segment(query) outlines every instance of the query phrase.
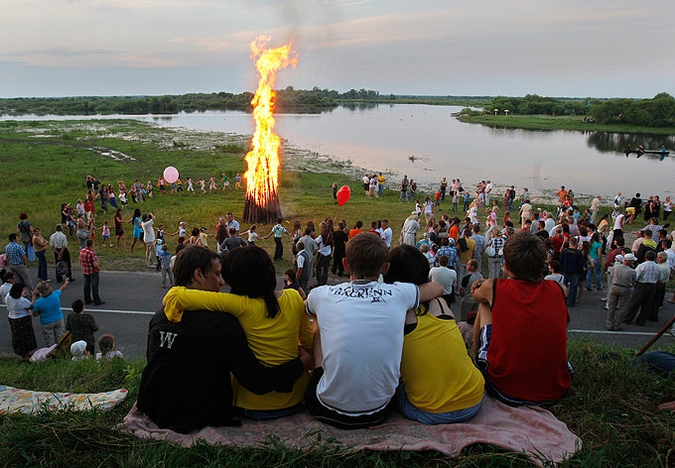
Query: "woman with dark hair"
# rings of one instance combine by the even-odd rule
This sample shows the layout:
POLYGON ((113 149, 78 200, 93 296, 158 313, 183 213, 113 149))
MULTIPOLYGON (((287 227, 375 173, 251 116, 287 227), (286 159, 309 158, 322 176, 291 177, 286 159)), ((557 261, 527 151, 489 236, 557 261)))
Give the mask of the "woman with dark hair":
MULTIPOLYGON (((469 356, 461 333, 451 310, 439 297, 422 304, 415 310, 407 310, 401 366, 402 382, 397 390, 396 403, 399 410, 405 417, 427 424, 442 424, 464 421, 473 417, 480 409, 484 395, 484 378, 469 356)), ((386 259, 390 266, 384 277, 385 283, 408 282, 418 285, 428 283, 429 264, 425 256, 412 246, 402 245, 392 250, 386 259)))
POLYGON ((12 338, 12 346, 15 354, 23 358, 27 358, 32 350, 37 349, 37 345, 32 322, 31 310, 35 302, 37 291, 33 292, 31 301, 26 298, 28 291, 23 283, 15 282, 11 287, 10 291, 5 299, 8 311, 8 315, 12 338))
POLYGON ((130 221, 133 226, 133 241, 130 250, 133 254, 134 247, 141 237, 143 232, 141 224, 141 211, 138 207, 134 211, 133 217, 130 221))
POLYGON ((200 229, 196 227, 194 227, 191 232, 191 237, 187 240, 188 244, 196 245, 199 246, 203 246, 203 242, 200 235, 200 229))
POLYGON ((596 288, 601 291, 602 287, 602 272, 603 268, 602 249, 602 245, 599 232, 594 232, 590 241, 590 246, 589 257, 591 261, 590 267, 586 279, 586 287, 588 291, 592 290, 591 286, 595 275, 596 288))
MULTIPOLYGON (((261 362, 272 367, 298 357, 298 342, 311 353, 314 338, 312 326, 305 311, 304 303, 298 292, 293 289, 276 290, 276 272, 273 262, 265 250, 253 245, 230 250, 223 260, 222 269, 223 280, 231 286, 231 293, 218 293, 180 287, 173 287, 164 298, 164 311, 169 321, 181 321, 183 311, 204 309, 231 313, 238 318, 246 334, 250 348, 261 362)), ((235 406, 241 409, 243 415, 253 419, 270 419, 291 415, 302 409, 305 392, 309 383, 309 374, 305 373, 296 383, 291 393, 280 393, 274 392, 263 395, 255 394, 234 381, 235 406)))
POLYGON ((121 208, 118 208, 114 217, 114 226, 116 238, 116 249, 119 249, 120 243, 121 242, 123 250, 126 250, 126 246, 124 234, 122 210, 121 208))

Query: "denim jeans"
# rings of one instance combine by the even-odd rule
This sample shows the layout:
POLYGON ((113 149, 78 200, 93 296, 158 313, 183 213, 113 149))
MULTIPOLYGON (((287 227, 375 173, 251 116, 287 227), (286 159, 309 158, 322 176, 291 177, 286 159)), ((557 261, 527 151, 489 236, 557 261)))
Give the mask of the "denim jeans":
POLYGON ((563 272, 565 286, 567 287, 569 292, 568 303, 568 307, 574 307, 576 304, 576 300, 578 292, 579 277, 579 273, 567 273, 563 272))
POLYGON ((399 411, 402 415, 409 419, 429 425, 452 423, 465 421, 476 415, 482 406, 482 401, 476 405, 462 410, 440 413, 431 413, 420 409, 413 405, 408 399, 405 393, 405 388, 402 382, 396 390, 396 404, 399 411))
POLYGON ((647 353, 635 358, 633 361, 634 364, 644 364, 649 366, 653 370, 664 376, 675 372, 675 354, 659 351, 647 353))
POLYGON ((592 288, 593 277, 595 276, 596 282, 596 288, 600 289, 602 286, 602 268, 601 263, 597 260, 593 260, 593 264, 594 264, 592 268, 588 270, 586 278, 586 288, 592 288))
POLYGON ((38 278, 41 280, 48 280, 47 262, 45 252, 45 250, 35 252, 38 260, 38 278))
POLYGON ((93 296, 93 302, 97 304, 101 302, 99 294, 99 273, 98 272, 88 275, 84 275, 84 299, 86 304, 92 303, 92 294, 93 296))

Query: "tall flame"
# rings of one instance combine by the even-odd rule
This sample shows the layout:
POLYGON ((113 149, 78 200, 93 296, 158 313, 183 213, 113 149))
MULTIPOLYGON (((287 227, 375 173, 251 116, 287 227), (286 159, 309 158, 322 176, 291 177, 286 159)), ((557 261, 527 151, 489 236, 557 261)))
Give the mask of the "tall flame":
POLYGON ((278 199, 278 185, 280 162, 279 152, 281 140, 274 132, 276 123, 273 114, 275 106, 276 92, 273 88, 278 70, 290 66, 295 67, 298 61, 297 56, 292 50, 292 42, 277 48, 266 48, 271 37, 260 36, 250 44, 252 57, 255 62, 259 77, 257 90, 252 101, 254 118, 256 127, 252 140, 252 149, 246 156, 247 169, 245 176, 247 183, 244 220, 251 222, 276 222, 276 218, 281 216, 278 199))

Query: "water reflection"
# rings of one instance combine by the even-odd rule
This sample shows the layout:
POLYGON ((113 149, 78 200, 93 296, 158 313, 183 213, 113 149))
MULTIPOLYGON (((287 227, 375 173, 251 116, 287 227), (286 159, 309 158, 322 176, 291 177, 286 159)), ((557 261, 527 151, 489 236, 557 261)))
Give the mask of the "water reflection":
MULTIPOLYGON (((625 156, 624 151, 629 145, 634 149, 641 145, 647 150, 659 151, 662 146, 672 150, 675 146, 675 136, 660 135, 652 134, 641 134, 597 132, 588 132, 588 137, 587 142, 589 147, 594 148, 601 152, 613 152, 618 155, 625 156)), ((644 156, 660 159, 660 155, 646 154, 644 156)))
MULTIPOLYGON (((389 177, 394 187, 403 173, 425 186, 436 187, 441 177, 460 178, 469 186, 483 179, 491 179, 501 190, 505 186, 515 185, 519 192, 525 185, 534 193, 550 192, 561 185, 572 186, 577 194, 599 194, 608 196, 620 191, 627 193, 652 193, 664 196, 671 193, 673 164, 675 160, 675 136, 579 131, 526 130, 462 123, 450 115, 462 109, 458 106, 357 103, 326 110, 319 114, 297 114, 281 113, 277 115, 277 132, 283 139, 298 147, 317 152, 374 171, 389 171, 398 175, 389 177), (659 162, 659 155, 645 155, 638 159, 633 154, 626 158, 623 151, 628 146, 657 150, 664 144, 673 156, 659 162)), ((255 130, 251 114, 240 111, 209 111, 170 115, 46 116, 0 117, 0 120, 136 119, 164 126, 249 135, 255 130)))

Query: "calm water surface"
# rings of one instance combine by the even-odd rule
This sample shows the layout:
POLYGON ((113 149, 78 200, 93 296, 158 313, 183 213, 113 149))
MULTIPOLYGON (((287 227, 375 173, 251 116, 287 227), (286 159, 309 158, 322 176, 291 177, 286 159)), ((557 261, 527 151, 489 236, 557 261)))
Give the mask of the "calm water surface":
MULTIPOLYGON (((351 160, 355 165, 376 171, 389 171, 415 179, 424 184, 437 184, 441 177, 461 178, 465 186, 490 178, 497 186, 515 185, 519 193, 525 185, 535 194, 564 185, 578 193, 611 196, 618 190, 629 196, 637 192, 664 196, 672 192, 675 139, 671 137, 583 132, 498 129, 479 125, 462 123, 449 115, 460 107, 413 105, 380 105, 374 108, 362 109, 338 108, 323 114, 277 114, 277 133, 293 145, 343 160, 351 160), (658 149, 663 143, 673 153, 662 161, 657 157, 645 155, 638 159, 633 155, 626 159, 622 151, 627 143, 658 149)), ((243 134, 251 134, 254 129, 252 115, 243 112, 230 111, 184 114, 169 116, 132 116, 137 119, 172 127, 243 134)), ((130 118, 117 115, 103 118, 130 118)), ((83 117, 51 117, 50 119, 83 117)))

